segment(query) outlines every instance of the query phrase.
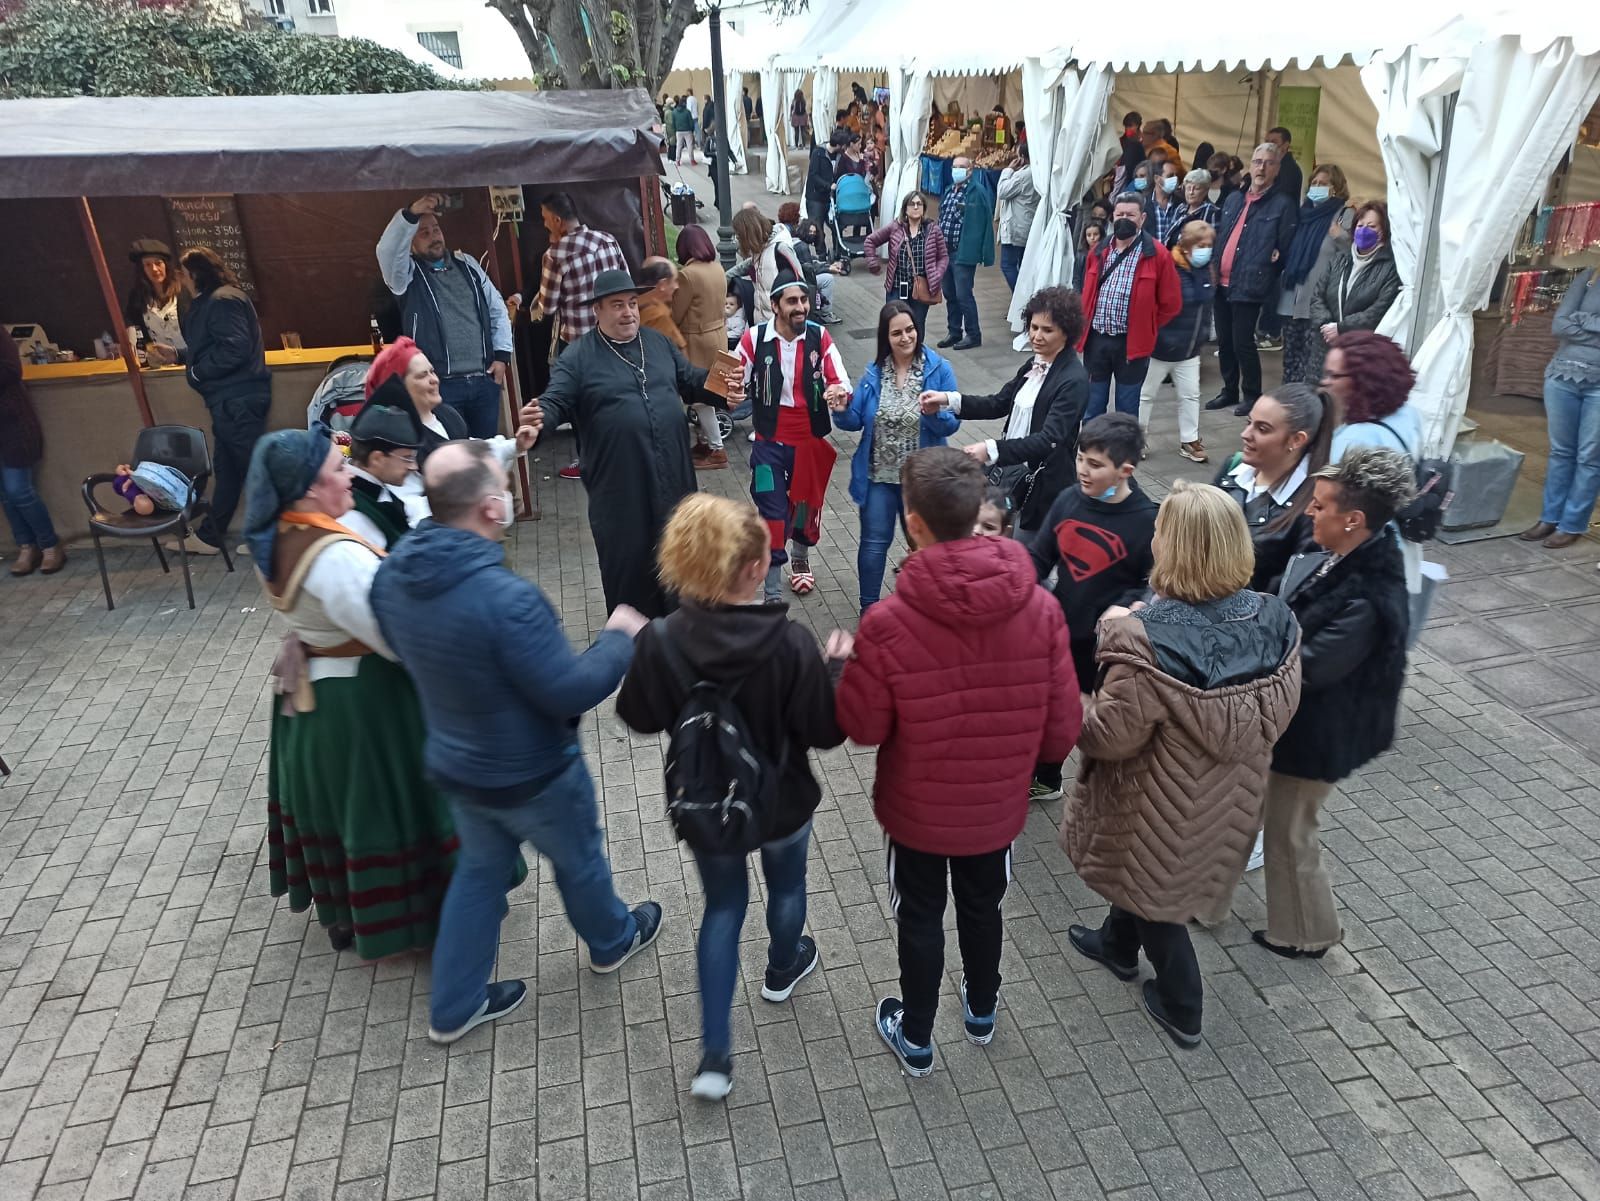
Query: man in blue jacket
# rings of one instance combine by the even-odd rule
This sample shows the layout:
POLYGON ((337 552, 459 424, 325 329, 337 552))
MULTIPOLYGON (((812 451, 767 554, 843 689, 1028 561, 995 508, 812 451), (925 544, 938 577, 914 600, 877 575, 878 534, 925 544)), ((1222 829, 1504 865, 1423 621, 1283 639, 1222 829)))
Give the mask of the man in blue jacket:
POLYGON ((425 769, 449 798, 461 844, 460 857, 445 898, 433 958, 430 1040, 444 1045, 517 1007, 527 992, 523 981, 489 982, 506 907, 504 891, 524 841, 550 860, 568 918, 589 949, 592 971, 610 973, 657 938, 663 911, 653 900, 629 909, 616 895, 598 817, 594 786, 578 744, 578 721, 618 687, 631 661, 633 638, 646 621, 635 609, 618 605, 591 647, 574 654, 554 609, 537 586, 505 567, 501 541, 514 516, 507 475, 485 442, 465 440, 445 444, 428 457, 423 478, 433 515, 397 545, 372 582, 371 603, 383 634, 416 683, 428 729, 424 757, 425 769))
POLYGON ((1255 335, 1261 308, 1273 296, 1280 267, 1292 244, 1298 220, 1298 202, 1276 187, 1280 164, 1278 147, 1269 141, 1255 148, 1250 165, 1250 187, 1227 197, 1216 239, 1219 285, 1216 291, 1215 318, 1223 383, 1222 391, 1206 405, 1208 411, 1232 406, 1236 416, 1247 416, 1261 392, 1261 363, 1255 335))

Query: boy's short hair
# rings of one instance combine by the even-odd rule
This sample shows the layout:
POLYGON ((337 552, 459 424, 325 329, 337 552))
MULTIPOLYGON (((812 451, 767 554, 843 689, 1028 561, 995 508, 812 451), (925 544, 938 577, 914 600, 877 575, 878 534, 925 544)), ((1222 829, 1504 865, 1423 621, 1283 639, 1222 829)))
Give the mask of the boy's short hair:
POLYGON ((1140 463, 1145 454, 1145 439, 1137 418, 1127 413, 1108 413, 1095 418, 1084 424, 1078 436, 1077 447, 1079 451, 1093 450, 1102 452, 1117 466, 1140 463))
POLYGON ((913 452, 902 465, 901 480, 906 511, 919 516, 937 540, 943 542, 971 536, 987 487, 987 478, 975 460, 960 450, 950 447, 930 447, 913 452))

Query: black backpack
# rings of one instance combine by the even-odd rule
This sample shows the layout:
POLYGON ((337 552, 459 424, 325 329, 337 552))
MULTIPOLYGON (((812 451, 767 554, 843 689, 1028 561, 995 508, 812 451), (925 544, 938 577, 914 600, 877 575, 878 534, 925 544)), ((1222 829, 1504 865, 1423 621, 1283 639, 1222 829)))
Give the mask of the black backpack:
POLYGON ((756 747, 734 698, 751 673, 725 684, 699 678, 668 635, 664 619, 655 619, 651 625, 671 671, 687 694, 670 732, 665 771, 667 814, 678 838, 700 853, 716 855, 748 855, 768 841, 778 807, 777 792, 787 748, 776 766, 756 747))
MULTIPOLYGON (((1413 461, 1416 481, 1416 495, 1393 519, 1404 540, 1422 544, 1435 538, 1454 495, 1456 468, 1449 460, 1425 458, 1413 461)), ((1382 426, 1404 447, 1404 441, 1392 427, 1380 419, 1375 423, 1382 426)))

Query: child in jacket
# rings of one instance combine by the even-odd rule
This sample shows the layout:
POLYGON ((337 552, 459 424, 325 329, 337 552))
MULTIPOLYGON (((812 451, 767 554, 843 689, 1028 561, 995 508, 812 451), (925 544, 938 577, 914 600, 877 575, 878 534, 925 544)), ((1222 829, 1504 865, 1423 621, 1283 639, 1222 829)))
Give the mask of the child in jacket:
MULTIPOLYGON (((1086 693, 1094 690, 1096 679, 1096 626, 1102 614, 1112 605, 1128 605, 1142 598, 1148 584, 1157 507, 1132 477, 1144 451, 1144 441, 1136 417, 1116 412, 1095 418, 1083 425, 1077 446, 1077 486, 1065 489, 1054 502, 1043 525, 1029 543, 1032 560, 1041 584, 1055 571, 1054 594, 1066 619, 1077 682, 1086 693)), ((1029 794, 1032 800, 1049 801, 1061 798, 1062 761, 1040 760, 1029 794)))
POLYGON ((881 999, 874 1019, 879 1033, 911 1077, 927 1076, 934 1066, 932 1031, 943 973, 946 878, 954 895, 965 979, 961 990, 966 1037, 981 1046, 992 1039, 1001 982, 1002 903, 1010 876, 1010 850, 1028 814, 1027 785, 1036 760, 1065 758, 1078 738, 1081 705, 1061 608, 1038 586, 1026 549, 1011 539, 972 536, 988 481, 974 460, 955 448, 933 447, 912 452, 902 468, 902 491, 912 552, 902 569, 894 593, 864 613, 837 691, 839 728, 858 744, 879 746, 872 803, 888 838, 888 884, 897 921, 902 993, 881 999))

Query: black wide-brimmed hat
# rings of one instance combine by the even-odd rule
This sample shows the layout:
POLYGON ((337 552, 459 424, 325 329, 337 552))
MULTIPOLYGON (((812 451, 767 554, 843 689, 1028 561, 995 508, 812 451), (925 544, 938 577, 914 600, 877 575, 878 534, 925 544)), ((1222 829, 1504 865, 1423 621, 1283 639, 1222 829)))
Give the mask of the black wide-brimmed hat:
POLYGON ((161 257, 170 263, 175 262, 175 256, 167 244, 156 239, 143 238, 133 241, 128 254, 129 260, 134 263, 139 263, 144 257, 161 257))
POLYGON ((420 418, 401 377, 393 375, 371 395, 352 421, 349 431, 352 440, 376 445, 381 449, 417 449, 423 444, 423 429, 420 418))
POLYGON ((613 269, 600 272, 595 281, 594 291, 589 303, 595 304, 608 297, 621 294, 631 294, 638 295, 652 289, 639 286, 627 271, 613 269))

